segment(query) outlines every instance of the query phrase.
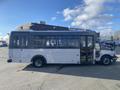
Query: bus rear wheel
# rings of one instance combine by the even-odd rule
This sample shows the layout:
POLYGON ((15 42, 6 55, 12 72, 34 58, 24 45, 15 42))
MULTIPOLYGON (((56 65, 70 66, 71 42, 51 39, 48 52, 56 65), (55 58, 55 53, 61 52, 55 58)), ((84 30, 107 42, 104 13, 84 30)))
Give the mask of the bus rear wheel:
POLYGON ((111 57, 106 55, 101 58, 101 63, 104 65, 109 65, 113 62, 111 62, 111 57))
POLYGON ((38 68, 43 67, 44 63, 44 62, 43 58, 39 57, 40 58, 35 58, 33 61, 33 66, 38 68))

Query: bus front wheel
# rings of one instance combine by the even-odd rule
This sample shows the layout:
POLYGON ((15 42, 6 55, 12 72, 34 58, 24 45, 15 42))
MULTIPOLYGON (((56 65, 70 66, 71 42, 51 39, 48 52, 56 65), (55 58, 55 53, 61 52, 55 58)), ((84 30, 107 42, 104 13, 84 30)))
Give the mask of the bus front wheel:
POLYGON ((111 62, 111 57, 107 55, 103 56, 101 59, 101 63, 104 65, 109 65, 113 62, 111 62))

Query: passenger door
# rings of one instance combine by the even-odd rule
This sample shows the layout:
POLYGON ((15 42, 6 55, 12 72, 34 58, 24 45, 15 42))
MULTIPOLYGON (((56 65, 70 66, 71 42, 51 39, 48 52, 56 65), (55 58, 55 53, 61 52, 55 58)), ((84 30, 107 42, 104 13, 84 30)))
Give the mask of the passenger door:
POLYGON ((87 64, 93 62, 93 57, 94 45, 94 41, 93 36, 81 36, 80 39, 80 60, 81 64, 87 64))

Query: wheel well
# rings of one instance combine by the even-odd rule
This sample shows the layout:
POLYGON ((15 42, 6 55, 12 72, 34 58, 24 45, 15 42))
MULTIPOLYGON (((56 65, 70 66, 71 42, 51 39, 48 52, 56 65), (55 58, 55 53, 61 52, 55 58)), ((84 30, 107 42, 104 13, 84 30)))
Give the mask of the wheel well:
POLYGON ((107 54, 106 54, 102 56, 100 60, 102 60, 102 58, 106 56, 111 58, 113 57, 107 54))
POLYGON ((31 60, 32 63, 35 59, 42 58, 43 62, 46 63, 47 63, 47 62, 44 56, 40 55, 35 55, 31 60))

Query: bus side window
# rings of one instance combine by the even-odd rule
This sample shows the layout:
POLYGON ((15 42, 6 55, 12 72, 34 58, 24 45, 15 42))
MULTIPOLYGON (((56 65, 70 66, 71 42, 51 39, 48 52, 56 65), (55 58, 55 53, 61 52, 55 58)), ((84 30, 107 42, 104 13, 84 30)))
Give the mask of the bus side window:
POLYGON ((18 36, 14 36, 13 39, 12 43, 13 47, 18 48, 19 48, 20 44, 20 41, 18 36))
POLYGON ((81 36, 80 39, 80 47, 82 48, 86 47, 86 37, 85 36, 81 36))
POLYGON ((58 39, 59 43, 59 47, 64 48, 79 48, 79 41, 78 37, 70 36, 63 36, 65 37, 61 36, 61 40, 60 38, 58 39))
POLYGON ((21 48, 27 48, 28 46, 28 40, 27 36, 21 36, 20 40, 21 44, 21 48))
POLYGON ((35 35, 33 36, 32 37, 32 47, 35 48, 41 48, 46 46, 50 44, 49 43, 44 36, 35 35))
POLYGON ((68 42, 70 47, 75 48, 79 48, 79 39, 75 38, 77 39, 72 39, 68 42))
POLYGON ((52 36, 48 36, 46 39, 46 45, 45 46, 49 48, 56 48, 57 46, 57 40, 55 36, 50 37, 52 36))
POLYGON ((88 36, 87 38, 88 44, 87 42, 87 47, 92 48, 93 48, 93 37, 92 36, 88 36))
POLYGON ((71 36, 56 36, 52 35, 54 36, 33 36, 32 39, 33 37, 32 41, 33 45, 32 43, 33 47, 38 48, 43 48, 41 47, 46 48, 79 48, 79 39, 77 38, 75 38, 71 36))

